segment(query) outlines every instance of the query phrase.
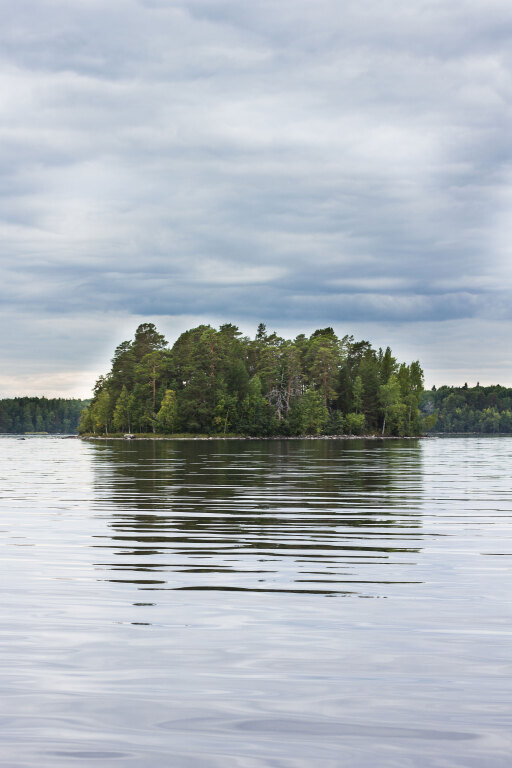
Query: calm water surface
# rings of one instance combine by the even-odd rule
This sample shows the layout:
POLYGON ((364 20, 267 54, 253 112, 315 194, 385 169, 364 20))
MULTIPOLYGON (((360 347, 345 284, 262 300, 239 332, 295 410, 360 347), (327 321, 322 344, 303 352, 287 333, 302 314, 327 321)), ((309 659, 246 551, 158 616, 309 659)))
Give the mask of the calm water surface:
POLYGON ((450 438, 419 441, 270 441, 84 442, 70 439, 0 437, 0 512, 2 604, 0 630, 0 765, 15 768, 77 765, 172 768, 309 768, 508 767, 512 764, 512 577, 512 438, 450 438))

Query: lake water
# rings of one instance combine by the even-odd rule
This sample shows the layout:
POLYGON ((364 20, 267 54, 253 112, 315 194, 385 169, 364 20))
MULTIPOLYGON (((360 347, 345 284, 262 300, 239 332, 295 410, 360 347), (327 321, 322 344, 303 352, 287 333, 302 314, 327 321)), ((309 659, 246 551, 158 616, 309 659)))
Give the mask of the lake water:
POLYGON ((2 437, 0 441, 1 620, 0 627, 0 764, 9 768, 83 765, 156 768, 402 768, 415 767, 508 768, 512 763, 512 571, 512 438, 455 438, 385 441, 103 441, 2 437))

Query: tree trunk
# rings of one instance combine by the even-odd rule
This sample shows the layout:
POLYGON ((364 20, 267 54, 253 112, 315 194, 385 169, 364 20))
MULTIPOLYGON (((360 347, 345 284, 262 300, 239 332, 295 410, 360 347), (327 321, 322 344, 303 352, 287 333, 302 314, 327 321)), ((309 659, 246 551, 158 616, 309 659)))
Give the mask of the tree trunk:
POLYGON ((286 417, 288 417, 289 411, 289 406, 291 394, 292 379, 290 377, 288 384, 286 402, 286 417))

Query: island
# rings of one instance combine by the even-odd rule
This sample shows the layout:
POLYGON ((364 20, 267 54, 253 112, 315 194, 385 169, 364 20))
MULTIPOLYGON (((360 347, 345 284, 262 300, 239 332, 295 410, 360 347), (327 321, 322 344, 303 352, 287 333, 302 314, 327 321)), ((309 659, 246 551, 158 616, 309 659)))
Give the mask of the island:
POLYGON ((91 402, 82 412, 79 428, 80 435, 144 434, 163 435, 236 435, 254 437, 325 435, 351 435, 412 436, 422 434, 435 423, 435 414, 421 414, 419 404, 423 389, 423 372, 419 362, 398 362, 389 348, 375 350, 368 341, 355 341, 353 336, 338 337, 331 327, 318 329, 308 336, 300 334, 292 340, 283 338, 260 324, 253 339, 243 335, 235 324, 226 323, 216 329, 207 324, 185 331, 170 348, 153 323, 143 323, 137 327, 133 341, 123 341, 115 350, 110 371, 96 382, 91 402))

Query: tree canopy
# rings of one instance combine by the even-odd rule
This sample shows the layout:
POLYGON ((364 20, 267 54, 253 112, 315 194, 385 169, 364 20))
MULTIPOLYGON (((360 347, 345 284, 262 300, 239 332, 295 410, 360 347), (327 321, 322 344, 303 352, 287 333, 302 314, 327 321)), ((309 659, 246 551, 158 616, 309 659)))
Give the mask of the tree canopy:
POLYGON ((423 374, 419 363, 398 363, 389 348, 374 350, 368 341, 355 341, 351 335, 339 338, 331 327, 319 329, 310 335, 299 334, 293 341, 268 332, 264 323, 259 324, 254 338, 245 337, 234 324, 226 323, 218 328, 202 325, 184 332, 170 348, 152 323, 145 323, 137 328, 133 341, 124 341, 115 349, 111 370, 96 383, 91 404, 82 414, 80 433, 140 432, 224 434, 228 433, 258 436, 316 434, 363 434, 376 432, 389 435, 416 435, 424 429, 418 405, 423 389, 423 374))
POLYGON ((512 389, 498 385, 468 387, 466 383, 463 387, 455 387, 443 386, 423 393, 420 400, 421 412, 430 419, 430 426, 433 431, 443 433, 484 433, 489 434, 512 433, 512 389))

